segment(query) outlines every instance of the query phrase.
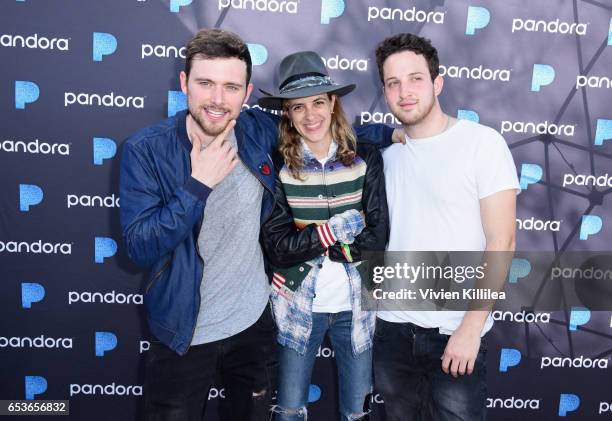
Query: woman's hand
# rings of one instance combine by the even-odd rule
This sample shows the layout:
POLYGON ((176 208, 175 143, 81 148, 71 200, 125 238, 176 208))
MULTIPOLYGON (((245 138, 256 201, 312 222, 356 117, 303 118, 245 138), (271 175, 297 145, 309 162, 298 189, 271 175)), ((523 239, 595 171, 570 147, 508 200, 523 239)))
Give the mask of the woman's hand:
POLYGON ((353 243, 355 236, 359 235, 365 227, 365 222, 363 216, 358 210, 350 209, 341 214, 335 215, 327 222, 336 240, 346 244, 350 244, 353 243))

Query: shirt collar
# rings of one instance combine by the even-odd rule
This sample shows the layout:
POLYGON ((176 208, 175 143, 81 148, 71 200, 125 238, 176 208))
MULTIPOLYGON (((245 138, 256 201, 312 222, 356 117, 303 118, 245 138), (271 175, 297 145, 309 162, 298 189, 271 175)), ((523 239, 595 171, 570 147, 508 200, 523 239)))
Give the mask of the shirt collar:
MULTIPOLYGON (((313 152, 312 152, 303 138, 300 138, 303 150, 304 161, 318 160, 317 159, 313 152)), ((326 155, 327 160, 331 160, 335 158, 338 147, 336 142, 332 140, 328 152, 327 157, 326 155)))

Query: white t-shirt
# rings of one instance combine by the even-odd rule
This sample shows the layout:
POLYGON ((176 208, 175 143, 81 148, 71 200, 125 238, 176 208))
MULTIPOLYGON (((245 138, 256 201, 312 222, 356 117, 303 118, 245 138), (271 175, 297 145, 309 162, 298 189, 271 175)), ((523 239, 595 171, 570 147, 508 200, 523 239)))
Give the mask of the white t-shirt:
MULTIPOLYGON (((332 260, 326 256, 317 277, 315 287, 315 297, 313 301, 312 311, 322 313, 336 313, 351 310, 350 289, 349 279, 343 264, 332 260)), ((323 167, 329 158, 329 154, 328 157, 318 160, 323 167)), ((330 154, 335 150, 330 149, 330 154)))
MULTIPOLYGON (((513 189, 520 191, 516 170, 512 156, 503 137, 493 129, 467 120, 460 120, 438 136, 414 140, 407 138, 406 145, 396 144, 386 149, 383 154, 387 197, 389 207, 391 232, 388 247, 388 251, 483 251, 487 245, 480 215, 480 199, 504 190, 513 189)), ((389 322, 410 322, 426 328, 439 328, 440 333, 452 334, 462 321, 465 311, 380 311, 377 316, 389 322)), ((490 315, 481 334, 487 333, 493 323, 490 315)))
POLYGON ((351 310, 350 287, 348 276, 342 263, 332 261, 326 256, 324 260, 323 265, 318 274, 315 287, 315 297, 313 301, 312 311, 322 313, 335 313, 351 310))

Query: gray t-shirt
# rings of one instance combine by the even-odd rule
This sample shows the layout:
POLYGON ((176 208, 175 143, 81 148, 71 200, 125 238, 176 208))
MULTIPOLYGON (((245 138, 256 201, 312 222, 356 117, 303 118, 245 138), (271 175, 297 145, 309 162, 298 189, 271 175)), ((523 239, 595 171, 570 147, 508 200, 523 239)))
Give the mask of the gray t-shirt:
MULTIPOLYGON (((243 163, 239 162, 233 171, 220 183, 215 187, 209 196, 205 207, 202 226, 198 239, 199 252, 204 261, 203 277, 200 288, 201 304, 191 345, 213 342, 232 336, 246 329, 256 322, 266 306, 269 298, 270 288, 265 272, 262 250, 259 242, 261 205, 264 187, 243 163)), ((235 135, 233 131, 229 141, 236 147, 235 135)))

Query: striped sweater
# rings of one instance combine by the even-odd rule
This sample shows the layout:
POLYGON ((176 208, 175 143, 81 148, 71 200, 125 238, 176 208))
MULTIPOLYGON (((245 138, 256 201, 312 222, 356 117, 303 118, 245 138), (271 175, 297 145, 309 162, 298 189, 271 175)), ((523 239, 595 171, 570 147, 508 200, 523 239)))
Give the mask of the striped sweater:
MULTIPOLYGON (((330 217, 350 209, 355 209, 363 213, 361 202, 367 164, 357 155, 352 166, 347 167, 333 158, 327 161, 323 167, 309 151, 305 148, 305 164, 301 172, 302 180, 294 178, 290 170, 284 165, 279 174, 286 195, 287 201, 291 209, 296 227, 301 229, 310 224, 322 225, 328 221, 330 217)), ((336 143, 332 143, 330 155, 335 158, 336 143)))

